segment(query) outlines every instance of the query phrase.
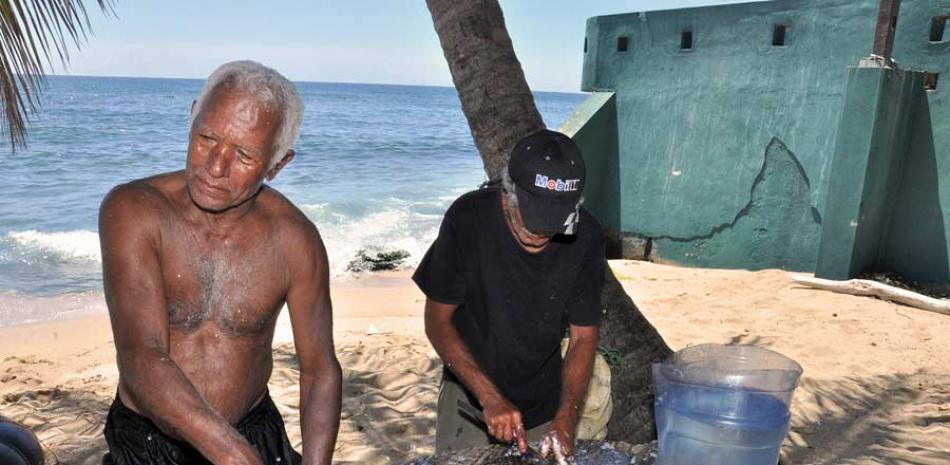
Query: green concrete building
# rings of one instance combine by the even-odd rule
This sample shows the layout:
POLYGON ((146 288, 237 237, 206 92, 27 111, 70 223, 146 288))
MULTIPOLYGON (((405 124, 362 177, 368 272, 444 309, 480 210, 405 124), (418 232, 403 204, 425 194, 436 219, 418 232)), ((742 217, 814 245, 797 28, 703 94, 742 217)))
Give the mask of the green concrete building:
POLYGON ((950 63, 950 31, 945 29, 950 0, 903 0, 894 47, 895 69, 865 58, 871 54, 879 0, 778 0, 718 6, 594 17, 587 20, 582 90, 593 93, 561 128, 581 145, 590 172, 585 201, 612 236, 611 255, 655 260, 695 266, 815 271, 819 276, 842 279, 867 271, 892 271, 921 282, 950 282, 947 233, 950 223, 950 77, 945 77, 950 63))

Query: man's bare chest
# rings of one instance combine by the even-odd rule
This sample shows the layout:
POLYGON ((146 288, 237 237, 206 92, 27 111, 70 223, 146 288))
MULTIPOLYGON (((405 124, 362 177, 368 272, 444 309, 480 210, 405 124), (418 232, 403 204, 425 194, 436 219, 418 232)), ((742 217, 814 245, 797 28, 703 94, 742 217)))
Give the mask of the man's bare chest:
POLYGON ((161 262, 169 325, 174 331, 191 332, 213 323, 218 329, 237 335, 254 335, 266 330, 272 323, 284 302, 286 293, 286 280, 280 258, 267 244, 244 244, 237 246, 196 241, 192 243, 173 244, 163 249, 161 262))

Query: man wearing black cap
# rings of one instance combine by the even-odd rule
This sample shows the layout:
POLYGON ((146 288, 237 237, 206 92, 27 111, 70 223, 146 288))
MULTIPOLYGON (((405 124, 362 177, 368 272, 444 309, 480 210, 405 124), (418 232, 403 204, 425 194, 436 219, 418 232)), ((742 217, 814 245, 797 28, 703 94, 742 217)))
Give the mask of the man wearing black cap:
POLYGON ((585 178, 585 165, 577 146, 567 135, 545 130, 526 136, 515 145, 501 186, 485 188, 462 195, 446 212, 438 236, 412 277, 427 297, 425 309, 426 334, 446 366, 439 398, 437 425, 437 449, 441 451, 489 444, 493 439, 505 443, 516 442, 524 453, 528 442, 542 441, 542 454, 552 450, 559 459, 571 453, 577 421, 591 375, 601 313, 600 300, 604 268, 604 244, 600 225, 580 204, 585 178), (562 361, 559 343, 568 328, 570 343, 562 361))

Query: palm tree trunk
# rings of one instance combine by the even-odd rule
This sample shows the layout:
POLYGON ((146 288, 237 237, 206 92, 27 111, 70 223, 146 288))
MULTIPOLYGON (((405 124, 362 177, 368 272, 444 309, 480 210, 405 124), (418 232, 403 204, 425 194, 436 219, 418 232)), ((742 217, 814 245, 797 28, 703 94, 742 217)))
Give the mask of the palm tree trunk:
POLYGON ((520 137, 545 127, 512 46, 500 6, 496 0, 426 0, 436 30, 476 146, 481 154, 489 180, 498 180, 507 164, 510 150, 520 137))
POLYGON ((652 377, 652 364, 668 357, 673 352, 649 321, 644 317, 607 265, 601 300, 605 313, 599 331, 600 345, 608 350, 619 352, 621 359, 619 364, 611 366, 611 392, 614 405, 612 416, 608 424, 607 440, 624 441, 634 444, 643 443, 657 438, 654 416, 654 401, 652 377))
MULTIPOLYGON (((510 149, 518 139, 544 127, 506 29, 502 12, 497 0, 425 0, 429 9, 476 145, 483 159, 486 172, 490 179, 498 179, 506 166, 510 149)), ((643 442, 656 438, 653 407, 651 364, 668 356, 671 350, 625 292, 608 266, 602 300, 606 314, 600 330, 601 346, 620 353, 620 364, 612 368, 612 384, 614 411, 608 430, 608 440, 621 440, 634 443, 643 442)))

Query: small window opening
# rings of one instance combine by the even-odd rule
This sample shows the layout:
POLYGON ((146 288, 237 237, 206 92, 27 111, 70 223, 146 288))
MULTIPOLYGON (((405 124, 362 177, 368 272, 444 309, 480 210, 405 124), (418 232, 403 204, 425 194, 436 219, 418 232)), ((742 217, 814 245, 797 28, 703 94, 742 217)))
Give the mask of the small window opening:
POLYGON ((945 32, 948 16, 937 16, 933 18, 931 30, 930 35, 930 42, 940 42, 944 41, 945 32))
POLYGON ((617 40, 617 51, 620 52, 626 52, 628 49, 628 45, 629 41, 627 36, 620 36, 617 40))
POLYGON ((939 73, 925 73, 924 86, 925 90, 930 91, 936 91, 937 89, 939 78, 939 73))
POLYGON ((681 41, 681 50, 691 50, 693 47, 693 32, 690 30, 686 30, 682 32, 681 41))
POLYGON ((585 36, 583 44, 583 52, 586 53, 588 48, 587 38, 585 36))
POLYGON ((786 45, 786 41, 787 25, 775 25, 773 32, 773 36, 772 45, 780 47, 786 45))

